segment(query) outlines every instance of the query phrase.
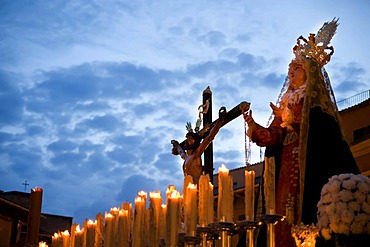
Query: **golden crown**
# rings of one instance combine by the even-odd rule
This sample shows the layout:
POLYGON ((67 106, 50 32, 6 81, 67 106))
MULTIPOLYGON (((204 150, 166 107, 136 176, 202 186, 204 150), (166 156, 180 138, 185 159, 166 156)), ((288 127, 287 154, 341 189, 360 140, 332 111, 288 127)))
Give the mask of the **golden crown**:
POLYGON ((336 32, 337 27, 339 18, 337 19, 334 18, 331 22, 325 22, 319 30, 316 35, 310 32, 308 39, 301 36, 297 39, 297 43, 293 49, 293 53, 295 54, 296 60, 301 60, 306 57, 310 57, 314 59, 323 66, 329 62, 331 57, 334 52, 334 48, 329 45, 332 38, 336 32))

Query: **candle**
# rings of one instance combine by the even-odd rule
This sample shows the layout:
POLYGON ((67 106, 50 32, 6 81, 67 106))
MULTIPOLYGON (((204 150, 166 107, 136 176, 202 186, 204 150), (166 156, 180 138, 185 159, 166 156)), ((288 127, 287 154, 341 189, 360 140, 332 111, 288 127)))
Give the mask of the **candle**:
POLYGON ((245 216, 247 221, 253 221, 255 220, 254 213, 255 192, 254 190, 255 186, 255 173, 252 169, 251 171, 246 170, 245 173, 245 216))
POLYGON ((49 246, 45 243, 47 242, 39 242, 39 247, 47 247, 49 246))
POLYGON ((85 242, 84 246, 87 247, 94 247, 95 237, 95 235, 96 221, 89 220, 85 220, 84 225, 84 229, 86 229, 84 232, 84 242, 85 242))
POLYGON ((168 205, 168 199, 176 189, 175 185, 169 185, 166 191, 166 205, 168 205))
POLYGON ((131 221, 133 219, 132 204, 128 202, 123 202, 122 205, 122 210, 126 210, 128 215, 128 219, 131 221))
POLYGON ((113 223, 113 234, 112 234, 114 241, 114 245, 117 245, 118 233, 117 235, 118 227, 119 214, 120 208, 118 207, 114 207, 110 209, 110 213, 114 216, 113 223))
POLYGON ((74 231, 75 232, 74 237, 75 235, 74 240, 74 247, 83 247, 83 230, 80 229, 80 225, 78 224, 77 223, 74 231))
POLYGON ((95 228, 95 234, 94 243, 94 247, 99 247, 103 246, 103 238, 105 223, 105 219, 103 215, 104 214, 99 213, 97 215, 96 213, 95 228))
POLYGON ((131 244, 131 238, 133 231, 132 229, 133 225, 133 211, 132 204, 128 202, 123 202, 122 205, 122 210, 126 210, 127 211, 128 229, 128 233, 127 233, 129 237, 128 240, 131 244))
MULTIPOLYGON (((162 244, 165 241, 166 237, 166 218, 167 206, 166 204, 162 204, 161 206, 160 213, 160 218, 159 235, 159 240, 162 244)), ((162 246, 163 246, 163 244, 159 245, 162 246)))
POLYGON ((186 201, 186 198, 187 188, 189 184, 189 183, 193 183, 193 179, 192 176, 188 175, 184 177, 183 190, 182 189, 183 197, 184 201, 186 201))
POLYGON ((178 191, 173 191, 171 195, 168 197, 167 212, 167 224, 166 222, 167 231, 166 246, 172 247, 176 247, 177 245, 178 240, 179 222, 179 216, 180 202, 181 200, 180 195, 178 191))
POLYGON ((105 215, 105 223, 104 242, 104 247, 111 247, 115 246, 114 225, 114 215, 111 214, 106 212, 105 215))
POLYGON ((229 170, 225 167, 224 163, 219 169, 218 180, 219 191, 218 200, 218 217, 219 221, 229 222, 233 222, 233 182, 232 177, 229 176, 229 170))
POLYGON ((129 241, 130 239, 130 227, 129 212, 128 210, 123 209, 119 211, 118 230, 118 246, 123 247, 128 247, 130 243, 129 241))
POLYGON ((43 190, 40 188, 36 188, 31 190, 30 202, 28 219, 26 240, 26 245, 31 246, 37 246, 38 244, 39 234, 40 222, 41 214, 42 200, 43 190))
POLYGON ((209 174, 205 175, 201 175, 199 181, 199 204, 198 208, 199 212, 199 225, 203 227, 205 227, 209 225, 207 224, 213 223, 214 217, 214 211, 213 207, 214 201, 213 186, 210 180, 209 174))
POLYGON ((162 200, 160 193, 160 191, 156 191, 158 192, 150 192, 149 197, 150 197, 149 218, 149 230, 150 228, 149 237, 149 242, 150 246, 155 246, 155 247, 159 246, 159 229, 160 215, 162 200))
POLYGON ((76 229, 78 225, 79 224, 73 223, 71 227, 70 242, 70 247, 75 247, 76 229))
POLYGON ((145 200, 142 196, 137 196, 135 199, 135 211, 134 215, 133 232, 132 246, 134 247, 138 247, 145 246, 144 244, 143 235, 144 228, 145 206, 145 200))
MULTIPOLYGON (((139 191, 138 193, 138 197, 142 198, 146 203, 147 196, 147 193, 143 191, 139 191)), ((145 207, 146 209, 146 205, 145 203, 145 207)))
POLYGON ((144 199, 144 203, 143 218, 141 230, 141 238, 142 246, 146 246, 148 245, 149 235, 149 209, 146 208, 147 204, 147 193, 143 191, 139 191, 141 192, 138 192, 138 196, 144 199))
POLYGON ((185 232, 187 236, 196 236, 197 214, 198 216, 197 197, 197 187, 194 183, 189 183, 186 189, 186 198, 184 198, 185 202, 185 218, 185 232))
POLYGON ((60 233, 54 233, 54 235, 52 237, 52 246, 55 247, 62 247, 62 237, 60 233))
POLYGON ((275 162, 274 157, 269 158, 265 157, 265 166, 264 179, 265 183, 264 186, 264 190, 266 205, 266 214, 275 214, 275 162))
POLYGON ((55 246, 53 247, 57 246, 56 241, 57 243, 57 237, 58 237, 57 233, 54 233, 54 235, 52 235, 52 246, 55 246))
POLYGON ((150 210, 148 207, 145 211, 144 223, 144 227, 143 238, 145 242, 145 246, 149 246, 149 231, 150 233, 149 228, 150 214, 150 210))
POLYGON ((65 247, 69 247, 70 243, 69 241, 70 239, 70 235, 68 231, 69 230, 66 230, 62 232, 62 246, 65 247))

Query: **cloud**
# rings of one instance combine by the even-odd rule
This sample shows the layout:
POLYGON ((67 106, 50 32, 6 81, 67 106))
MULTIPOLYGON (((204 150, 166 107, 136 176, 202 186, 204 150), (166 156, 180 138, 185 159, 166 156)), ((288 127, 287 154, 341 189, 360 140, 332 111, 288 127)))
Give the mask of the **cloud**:
POLYGON ((55 157, 50 159, 50 162, 59 167, 59 169, 65 166, 73 167, 77 164, 80 164, 80 161, 86 157, 84 154, 71 152, 65 152, 55 157))
POLYGON ((168 32, 173 35, 178 36, 183 34, 184 32, 183 28, 178 26, 174 27, 172 27, 168 28, 168 32))
POLYGON ((366 70, 357 63, 352 62, 347 64, 334 64, 333 66, 338 72, 331 76, 329 75, 331 82, 332 86, 334 89, 337 96, 337 99, 341 99, 349 97, 361 92, 361 91, 365 91, 369 89, 369 88, 366 82, 366 70))
POLYGON ((110 159, 108 159, 106 155, 104 153, 104 145, 100 146, 101 150, 98 148, 94 149, 90 149, 88 157, 85 162, 81 165, 80 170, 80 175, 85 174, 85 176, 97 176, 97 177, 105 175, 107 170, 108 170, 112 167, 114 167, 114 160, 110 159))
POLYGON ((198 37, 198 40, 201 42, 206 44, 210 46, 222 47, 226 42, 226 37, 222 32, 216 31, 211 31, 207 33, 198 37))
POLYGON ((60 140, 53 142, 48 145, 47 148, 50 151, 54 153, 60 153, 64 152, 69 151, 69 152, 74 150, 74 149, 78 147, 77 144, 70 141, 63 140, 60 140))
POLYGON ((102 116, 97 116, 91 119, 84 120, 84 121, 80 123, 82 128, 94 129, 102 131, 114 131, 118 128, 120 123, 119 123, 118 119, 113 116, 109 115, 106 115, 102 116))
POLYGON ((135 163, 137 157, 136 156, 133 152, 127 149, 123 148, 115 148, 115 149, 107 153, 107 157, 114 161, 115 161, 122 165, 135 163))
POLYGON ((147 192, 153 190, 157 187, 157 183, 156 180, 148 178, 144 176, 140 175, 133 175, 126 179, 122 184, 121 189, 117 196, 117 199, 119 199, 123 201, 133 201, 137 195, 139 191, 145 191, 147 192))
POLYGON ((0 115, 2 116, 0 122, 0 126, 7 124, 13 124, 18 122, 22 118, 23 114, 23 107, 24 101, 19 90, 16 85, 17 84, 17 80, 16 76, 6 72, 7 71, 0 70, 0 103, 1 101, 0 108, 0 115))

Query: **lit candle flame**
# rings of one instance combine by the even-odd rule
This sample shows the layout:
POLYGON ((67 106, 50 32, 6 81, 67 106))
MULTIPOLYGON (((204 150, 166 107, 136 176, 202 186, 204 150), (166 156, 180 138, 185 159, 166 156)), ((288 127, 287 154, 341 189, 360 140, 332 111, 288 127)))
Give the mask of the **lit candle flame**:
POLYGON ((228 175, 229 171, 223 163, 219 168, 219 173, 227 173, 228 175))
POLYGON ((45 243, 47 242, 39 242, 39 247, 47 247, 49 246, 45 243))
POLYGON ((119 211, 119 216, 123 216, 121 217, 125 216, 128 216, 128 210, 125 210, 123 209, 119 211))
POLYGON ((210 189, 213 189, 214 186, 210 181, 209 184, 210 189))
POLYGON ((120 210, 120 208, 118 207, 114 207, 110 209, 110 213, 114 216, 118 215, 120 210))
POLYGON ((179 192, 175 190, 174 192, 173 190, 169 197, 175 199, 181 198, 180 197, 180 193, 179 192))
POLYGON ((105 219, 110 219, 115 218, 113 217, 115 216, 110 213, 105 212, 105 219))
POLYGON ((143 191, 139 191, 138 194, 138 196, 142 197, 147 198, 147 193, 143 191))
POLYGON ((176 190, 176 186, 174 185, 169 185, 167 190, 174 191, 172 190, 176 190))
POLYGON ((79 223, 76 227, 75 232, 78 233, 83 231, 80 229, 80 227, 79 223))
POLYGON ((160 191, 156 191, 154 192, 150 192, 149 196, 150 194, 150 198, 161 198, 160 191))
POLYGON ((114 207, 109 210, 111 211, 119 211, 119 208, 118 207, 114 207))
POLYGON ((90 219, 89 219, 87 223, 89 225, 96 225, 97 221, 96 220, 94 221, 90 219))
POLYGON ((135 198, 135 203, 138 202, 144 202, 144 199, 142 197, 138 196, 136 197, 135 198))
POLYGON ((174 191, 176 191, 176 187, 173 185, 169 185, 171 186, 168 186, 166 193, 166 194, 170 194, 174 191))
POLYGON ((66 230, 61 233, 63 236, 69 236, 70 235, 68 230, 66 230))
POLYGON ((187 187, 187 188, 192 189, 197 189, 197 186, 195 184, 191 183, 189 183, 187 187))

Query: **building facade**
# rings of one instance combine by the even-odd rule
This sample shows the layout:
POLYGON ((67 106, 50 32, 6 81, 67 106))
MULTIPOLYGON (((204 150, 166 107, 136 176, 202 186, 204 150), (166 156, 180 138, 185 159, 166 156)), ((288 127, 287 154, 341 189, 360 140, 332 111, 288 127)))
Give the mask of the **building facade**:
MULTIPOLYGON (((21 246, 26 246, 27 227, 29 216, 30 198, 31 194, 25 192, 13 191, 5 192, 0 190, 0 247, 21 246)), ((72 217, 49 214, 41 213, 40 219, 39 240, 46 243, 51 246, 53 233, 71 229, 72 223, 72 217)))

